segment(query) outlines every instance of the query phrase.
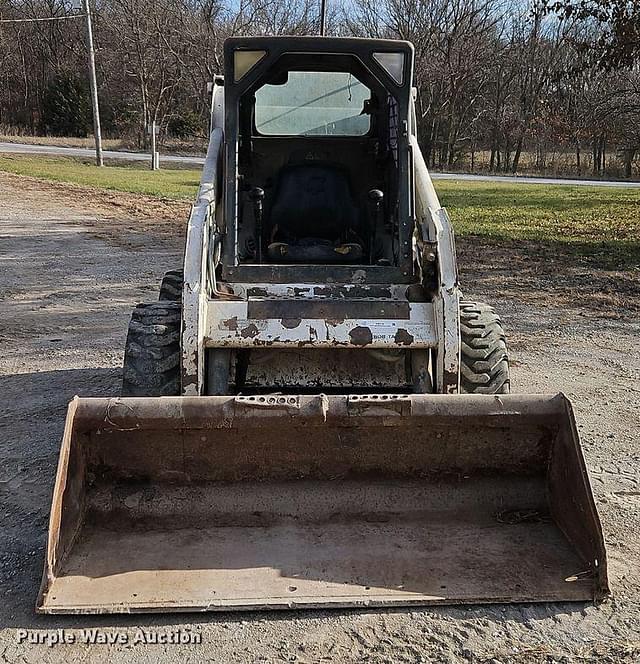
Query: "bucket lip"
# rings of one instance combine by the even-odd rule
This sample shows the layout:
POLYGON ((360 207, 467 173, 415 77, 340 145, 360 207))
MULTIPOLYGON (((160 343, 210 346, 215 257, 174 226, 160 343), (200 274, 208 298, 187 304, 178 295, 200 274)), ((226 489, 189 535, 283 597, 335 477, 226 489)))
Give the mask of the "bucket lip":
POLYGON ((527 402, 538 403, 548 403, 568 402, 569 400, 564 392, 544 393, 471 394, 464 393, 450 394, 420 394, 405 392, 388 392, 384 391, 328 393, 320 392, 311 394, 303 393, 283 393, 275 391, 270 393, 212 396, 208 395, 196 396, 181 396, 125 397, 121 396, 107 397, 98 397, 74 396, 72 403, 76 401, 80 403, 111 403, 115 402, 133 404, 151 401, 158 403, 175 404, 180 402, 189 403, 216 403, 257 401, 263 398, 276 397, 291 398, 303 401, 312 401, 320 399, 333 400, 349 399, 366 400, 373 398, 393 400, 430 401, 445 403, 467 402, 472 403, 492 403, 519 404, 527 402))
POLYGON ((311 598, 294 600, 274 597, 271 601, 246 599, 234 600, 230 599, 201 603, 192 602, 124 603, 55 606, 48 603, 45 595, 36 607, 36 613, 44 615, 71 615, 75 614, 94 615, 108 614, 157 613, 244 612, 280 610, 311 610, 315 609, 330 610, 348 609, 353 610, 367 610, 373 608, 408 608, 422 606, 455 606, 489 604, 498 605, 562 602, 583 604, 602 601, 606 595, 596 595, 587 592, 580 599, 563 597, 560 593, 534 594, 494 597, 457 598, 453 597, 423 596, 396 598, 372 595, 354 596, 348 599, 339 596, 320 599, 311 598))
POLYGON ((471 420, 482 417, 487 421, 528 417, 552 427, 555 420, 565 415, 568 401, 564 394, 511 394, 501 395, 463 394, 450 395, 438 394, 393 394, 373 392, 369 394, 260 395, 238 396, 158 397, 76 397, 75 431, 79 433, 89 430, 137 430, 158 428, 181 429, 187 427, 195 429, 232 428, 236 419, 246 426, 263 426, 269 418, 280 418, 284 415, 301 420, 322 423, 347 419, 354 424, 359 417, 363 425, 372 424, 374 419, 400 415, 433 420, 451 418, 471 420))

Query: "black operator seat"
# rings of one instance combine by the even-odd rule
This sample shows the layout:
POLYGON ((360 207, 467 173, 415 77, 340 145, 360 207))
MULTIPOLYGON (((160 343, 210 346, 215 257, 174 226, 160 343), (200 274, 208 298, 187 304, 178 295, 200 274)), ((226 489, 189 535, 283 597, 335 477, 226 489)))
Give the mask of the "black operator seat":
POLYGON ((271 244, 267 247, 269 259, 274 262, 295 263, 362 263, 364 252, 361 240, 357 237, 360 215, 352 196, 347 173, 339 167, 331 164, 306 162, 284 166, 279 175, 269 218, 271 244))

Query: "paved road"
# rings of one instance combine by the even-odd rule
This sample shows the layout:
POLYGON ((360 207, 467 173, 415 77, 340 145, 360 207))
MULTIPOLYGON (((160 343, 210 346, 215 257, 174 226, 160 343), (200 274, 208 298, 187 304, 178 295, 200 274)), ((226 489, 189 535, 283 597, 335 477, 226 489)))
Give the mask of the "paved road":
MULTIPOLYGON (((76 157, 94 157, 96 152, 92 149, 82 148, 72 148, 53 146, 0 142, 0 153, 40 154, 47 155, 56 155, 76 157)), ((147 153, 106 150, 102 152, 105 159, 121 159, 131 161, 151 161, 151 155, 147 153)), ((163 155, 161 157, 161 162, 175 162, 196 164, 200 165, 204 163, 204 157, 199 157, 175 155, 163 155)))
POLYGON ((517 176, 505 176, 443 173, 431 172, 431 176, 434 180, 443 179, 453 179, 463 181, 483 181, 500 183, 523 184, 560 185, 581 186, 592 186, 622 188, 640 188, 640 182, 632 181, 614 181, 584 180, 561 178, 552 178, 517 176))
MULTIPOLYGON (((446 173, 440 173, 432 172, 432 179, 452 179, 464 181, 482 181, 527 184, 591 186, 640 188, 640 182, 614 181, 601 181, 534 177, 524 177, 446 173)), ((40 154, 82 157, 93 157, 95 153, 93 149, 51 146, 0 142, 0 153, 40 154)), ((103 154, 105 159, 120 159, 132 161, 151 161, 150 153, 105 150, 103 154)), ((204 164, 204 158, 191 156, 161 154, 161 162, 179 163, 199 165, 204 164)))

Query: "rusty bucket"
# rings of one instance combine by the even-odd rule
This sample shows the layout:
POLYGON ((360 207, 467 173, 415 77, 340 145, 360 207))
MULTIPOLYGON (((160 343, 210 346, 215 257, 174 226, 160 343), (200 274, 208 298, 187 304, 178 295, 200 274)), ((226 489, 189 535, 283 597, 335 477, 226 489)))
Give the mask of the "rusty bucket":
POLYGON ((95 399, 76 398, 69 407, 54 493, 44 577, 36 608, 43 613, 99 613, 394 606, 491 602, 582 601, 601 598, 608 592, 604 544, 570 404, 564 396, 372 395, 256 396, 95 399))

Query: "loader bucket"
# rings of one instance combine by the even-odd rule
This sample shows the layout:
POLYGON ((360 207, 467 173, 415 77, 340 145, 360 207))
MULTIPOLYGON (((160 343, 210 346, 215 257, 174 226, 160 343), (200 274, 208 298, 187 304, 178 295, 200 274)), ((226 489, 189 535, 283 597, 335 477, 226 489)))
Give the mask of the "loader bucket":
POLYGON ((598 599, 608 593, 604 544, 570 405, 565 396, 379 395, 254 396, 103 399, 77 398, 70 404, 55 487, 44 576, 37 609, 46 613, 100 613, 385 606, 498 602, 579 601, 598 599))

